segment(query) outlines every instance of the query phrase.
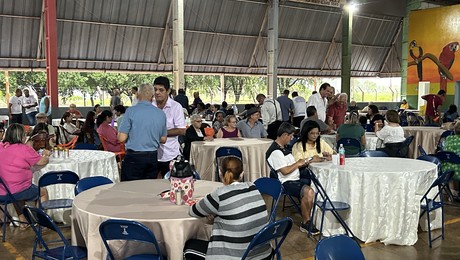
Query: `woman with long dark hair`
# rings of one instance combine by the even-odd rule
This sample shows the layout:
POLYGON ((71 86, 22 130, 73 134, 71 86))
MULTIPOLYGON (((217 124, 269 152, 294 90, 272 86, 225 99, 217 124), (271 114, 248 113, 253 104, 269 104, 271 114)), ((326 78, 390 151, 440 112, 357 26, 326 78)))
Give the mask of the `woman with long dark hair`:
POLYGON ((85 122, 82 127, 82 131, 84 138, 84 142, 87 143, 98 145, 100 144, 99 138, 97 137, 95 120, 96 118, 96 112, 94 111, 89 111, 86 116, 85 122))
POLYGON ((312 158, 312 162, 320 162, 326 160, 324 159, 331 160, 331 156, 334 152, 332 148, 323 140, 320 137, 320 129, 319 125, 314 121, 310 120, 305 122, 302 128, 301 134, 299 139, 295 145, 293 146, 292 153, 296 161, 297 160, 307 158, 312 158))
POLYGON ((113 117, 113 113, 108 110, 105 110, 101 112, 101 113, 97 118, 96 122, 97 128, 97 133, 104 139, 106 147, 107 150, 113 152, 119 152, 121 151, 121 147, 119 141, 118 143, 117 134, 117 130, 110 125, 112 121, 113 117))

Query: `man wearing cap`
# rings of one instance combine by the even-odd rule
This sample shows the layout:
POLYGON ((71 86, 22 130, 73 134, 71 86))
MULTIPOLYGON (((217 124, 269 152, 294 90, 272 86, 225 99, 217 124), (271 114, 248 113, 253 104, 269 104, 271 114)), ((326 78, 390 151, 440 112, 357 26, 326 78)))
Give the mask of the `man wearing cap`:
POLYGON ((253 107, 253 108, 248 109, 246 113, 246 119, 238 121, 237 128, 240 130, 242 137, 249 138, 264 138, 267 136, 267 132, 264 127, 262 123, 259 121, 260 117, 260 113, 258 109, 258 108, 253 107))
POLYGON ((23 101, 22 105, 25 110, 26 115, 29 122, 30 127, 31 126, 36 124, 36 115, 38 112, 37 108, 38 104, 36 99, 35 97, 30 95, 29 93, 29 89, 24 89, 23 92, 24 94, 23 101))

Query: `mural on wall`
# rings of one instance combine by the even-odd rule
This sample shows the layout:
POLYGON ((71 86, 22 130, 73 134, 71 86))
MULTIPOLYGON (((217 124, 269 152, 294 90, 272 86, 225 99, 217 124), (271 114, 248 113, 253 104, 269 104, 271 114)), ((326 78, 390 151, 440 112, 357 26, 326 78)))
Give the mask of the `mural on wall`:
POLYGON ((455 85, 455 81, 460 81, 460 57, 455 60, 456 53, 459 49, 460 35, 460 5, 421 10, 411 12, 409 19, 409 27, 408 38, 410 42, 409 46, 407 84, 407 96, 415 98, 418 94, 418 84, 421 80, 430 82, 430 92, 435 93, 441 89, 445 90, 449 96, 453 99, 455 85))

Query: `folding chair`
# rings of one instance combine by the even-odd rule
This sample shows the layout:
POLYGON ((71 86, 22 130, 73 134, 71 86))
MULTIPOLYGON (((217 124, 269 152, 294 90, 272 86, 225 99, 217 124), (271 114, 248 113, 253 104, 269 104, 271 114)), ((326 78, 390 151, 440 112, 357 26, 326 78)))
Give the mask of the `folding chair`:
POLYGON ((323 239, 319 241, 315 249, 315 260, 334 260, 343 259, 364 260, 365 258, 362 252, 358 243, 349 237, 344 235, 335 235, 323 239))
POLYGON ((341 139, 337 141, 337 151, 339 150, 340 144, 344 144, 343 145, 345 149, 345 154, 349 156, 357 155, 355 154, 351 154, 348 152, 347 151, 347 147, 353 147, 358 148, 359 152, 357 153, 360 154, 362 150, 361 148, 361 144, 359 140, 352 138, 341 138, 341 139))
POLYGON ((451 135, 455 135, 455 132, 451 130, 445 130, 441 135, 437 145, 436 152, 440 152, 443 151, 445 143, 446 138, 451 135))
MULTIPOLYGON (((39 190, 44 187, 51 185, 62 184, 76 184, 79 180, 79 176, 75 173, 71 171, 52 171, 46 173, 39 178, 38 185, 39 190)), ((54 199, 42 202, 39 199, 38 202, 39 208, 43 210, 62 208, 71 208, 72 206, 73 199, 63 198, 58 199, 54 199)))
POLYGON ((24 215, 36 235, 34 242, 33 248, 32 259, 36 257, 53 260, 58 259, 83 259, 87 257, 87 252, 86 248, 82 247, 75 246, 71 246, 68 240, 64 236, 61 231, 49 216, 44 212, 40 209, 27 206, 25 206, 23 210, 24 215), (63 243, 65 245, 58 247, 54 248, 50 248, 47 242, 43 238, 40 230, 45 227, 54 232, 60 237, 58 241, 63 243), (43 251, 37 251, 37 245, 42 245, 44 249, 43 251))
MULTIPOLYGON (((434 156, 437 158, 443 163, 460 164, 460 156, 453 152, 442 151, 437 153, 434 156)), ((449 183, 448 182, 443 184, 445 187, 445 189, 449 195, 450 198, 453 202, 453 196, 452 192, 449 187, 449 183)))
POLYGON ((330 211, 339 222, 345 230, 347 235, 349 236, 351 235, 355 240, 355 236, 337 211, 341 211, 350 209, 350 205, 348 203, 340 201, 332 201, 319 181, 313 172, 310 171, 312 181, 316 188, 314 203, 314 206, 311 213, 311 219, 313 219, 316 206, 322 211, 320 229, 320 235, 319 239, 321 239, 324 221, 324 218, 326 211, 330 211))
POLYGON ((389 156, 386 152, 382 151, 368 150, 362 152, 358 155, 361 157, 387 157, 389 156))
POLYGON ((424 149, 421 145, 418 145, 418 149, 421 156, 423 156, 427 155, 426 151, 424 149))
POLYGON ((97 149, 96 145, 88 143, 79 143, 75 145, 74 149, 77 150, 97 150, 97 149))
POLYGON ((95 187, 108 184, 112 184, 114 182, 113 181, 106 177, 102 176, 90 176, 92 177, 87 177, 79 180, 76 185, 74 190, 75 196, 84 191, 92 188, 95 187))
POLYGON ((59 147, 62 148, 74 149, 77 141, 78 141, 78 136, 76 136, 72 138, 68 143, 56 145, 59 147))
MULTIPOLYGON (((285 205, 286 199, 287 196, 289 200, 294 208, 301 214, 301 210, 298 204, 300 204, 300 199, 301 198, 297 198, 299 202, 299 203, 296 203, 292 196, 295 196, 290 194, 285 190, 283 185, 281 185, 282 192, 280 196, 282 195, 283 197, 283 203, 282 210, 283 212, 286 207, 285 205)), ((270 170, 270 177, 279 181, 277 173, 271 166, 267 160, 267 165, 269 166, 270 170)))
POLYGON ((261 194, 265 194, 270 196, 272 198, 272 202, 270 211, 270 215, 269 222, 271 222, 275 221, 276 217, 276 209, 280 198, 282 193, 282 185, 281 183, 278 179, 263 177, 258 179, 254 182, 254 184, 257 188, 261 194))
MULTIPOLYGON (((426 161, 431 162, 437 165, 437 172, 438 176, 442 175, 442 171, 441 162, 439 158, 438 158, 434 155, 422 155, 417 158, 418 160, 422 160, 426 161)), ((441 187, 446 193, 449 197, 450 201, 454 201, 454 197, 451 190, 450 191, 449 183, 443 183, 442 182, 441 187)))
POLYGON ((219 167, 220 163, 225 157, 232 156, 236 157, 243 161, 243 159, 242 152, 236 147, 230 147, 224 146, 218 148, 215 153, 215 180, 217 181, 221 181, 219 175, 219 167))
POLYGON ((425 212, 427 213, 428 231, 429 247, 432 248, 432 242, 440 238, 444 239, 444 208, 443 210, 444 203, 443 198, 442 187, 441 187, 443 183, 448 183, 452 177, 454 173, 453 171, 447 171, 442 173, 432 184, 428 190, 423 196, 421 200, 421 206, 422 212, 420 218, 425 212), (432 239, 431 234, 431 227, 430 212, 440 208, 441 212, 442 234, 437 237, 432 239), (431 199, 426 196, 431 192, 433 188, 437 188, 435 196, 431 199))
POLYGON ((99 228, 99 232, 102 238, 104 244, 107 250, 107 259, 115 259, 111 249, 107 241, 114 240, 122 240, 143 242, 153 244, 155 248, 156 252, 151 254, 139 254, 130 256, 129 259, 156 259, 160 260, 163 259, 160 249, 155 236, 151 230, 144 225, 138 222, 129 220, 120 220, 110 219, 100 224, 99 228))
POLYGON ((414 136, 409 136, 404 140, 398 149, 396 154, 398 155, 396 156, 403 158, 407 158, 407 155, 409 147, 412 142, 414 138, 414 136))
POLYGON ((259 247, 259 246, 268 244, 273 240, 273 249, 272 256, 277 255, 277 259, 281 259, 279 251, 281 246, 293 225, 293 222, 291 218, 284 218, 277 221, 270 223, 266 226, 254 236, 244 254, 241 259, 244 260, 247 258, 249 253, 255 248, 259 247))
POLYGON ((21 222, 15 220, 10 216, 8 212, 7 207, 9 204, 13 204, 18 210, 20 208, 16 200, 2 179, 0 177, 0 184, 6 192, 5 199, 0 199, 0 203, 3 208, 0 207, 0 209, 3 213, 2 237, 2 242, 5 242, 6 236, 7 218, 16 228, 16 222, 20 223, 21 222))

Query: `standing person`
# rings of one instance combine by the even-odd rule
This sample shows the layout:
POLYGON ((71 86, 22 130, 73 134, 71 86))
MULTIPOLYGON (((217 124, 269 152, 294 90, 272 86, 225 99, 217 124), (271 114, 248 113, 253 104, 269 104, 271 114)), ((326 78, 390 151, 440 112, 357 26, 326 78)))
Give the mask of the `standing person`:
POLYGON ((127 181, 143 179, 153 179, 157 177, 158 170, 157 157, 157 151, 160 147, 160 143, 165 143, 167 138, 166 121, 166 116, 161 110, 151 105, 154 94, 153 86, 149 84, 143 84, 139 86, 138 97, 138 104, 127 109, 122 123, 119 127, 118 138, 118 142, 126 142, 126 154, 122 163, 121 172, 121 181, 127 181))
POLYGON ((440 119, 441 113, 441 107, 443 103, 446 93, 444 90, 439 90, 437 94, 438 95, 432 94, 430 94, 422 96, 422 100, 423 99, 427 101, 425 115, 425 124, 439 124, 440 122, 439 117, 440 119))
POLYGON ((292 100, 288 97, 290 92, 288 89, 284 90, 282 95, 277 98, 277 100, 279 103, 281 108, 282 116, 282 121, 286 122, 290 122, 291 121, 290 117, 292 114, 294 110, 294 104, 292 100))
POLYGON ((38 93, 40 99, 39 108, 39 113, 43 113, 47 115, 48 121, 49 122, 51 122, 51 116, 52 110, 49 96, 46 95, 46 91, 45 88, 42 88, 38 93))
POLYGON ((194 99, 194 100, 191 106, 191 111, 192 111, 197 108, 198 103, 203 103, 203 102, 199 96, 199 92, 195 92, 193 93, 194 99))
POLYGON ((29 93, 29 89, 24 89, 24 95, 22 105, 25 110, 25 113, 27 118, 29 122, 29 125, 32 126, 36 124, 36 115, 38 112, 37 108, 38 104, 37 101, 33 95, 32 97, 29 93))
MULTIPOLYGON (((267 131, 268 133, 268 125, 278 120, 281 120, 282 116, 281 110, 279 102, 270 98, 268 98, 263 94, 259 94, 256 96, 256 100, 258 101, 260 108, 262 120, 264 127, 267 131)), ((270 135, 270 131, 268 134, 270 135)))
POLYGON ((113 110, 115 106, 120 105, 122 104, 120 96, 120 91, 118 89, 114 89, 113 92, 113 96, 111 98, 110 105, 110 109, 113 110))
POLYGON ((138 102, 137 95, 138 91, 138 87, 132 87, 131 91, 132 95, 132 106, 135 106, 138 102))
POLYGON ((189 100, 184 89, 182 89, 182 88, 178 90, 178 95, 173 99, 177 102, 184 108, 188 110, 189 108, 189 100))
POLYGON ((327 117, 331 117, 335 125, 334 129, 336 129, 342 124, 343 124, 344 120, 347 110, 347 101, 348 95, 345 93, 341 93, 338 97, 336 102, 329 106, 327 110, 327 117))
POLYGON ((158 169, 163 177, 169 170, 170 161, 174 159, 181 154, 180 149, 180 145, 177 137, 185 134, 186 128, 184 115, 182 106, 180 104, 169 97, 170 90, 170 82, 168 78, 162 76, 155 78, 154 83, 155 99, 152 103, 154 106, 162 110, 166 116, 167 139, 166 143, 160 145, 158 152, 158 169))
POLYGON ((302 120, 305 118, 307 106, 306 105, 306 101, 303 97, 299 96, 298 97, 298 92, 294 91, 292 94, 292 100, 294 104, 293 123, 294 126, 299 127, 302 120))
POLYGON ((318 114, 318 118, 324 122, 326 122, 326 110, 328 102, 327 98, 331 96, 333 90, 329 83, 323 83, 320 87, 319 92, 315 94, 314 94, 308 99, 307 106, 314 106, 316 109, 318 114))
POLYGON ((23 100, 22 96, 22 92, 20 89, 16 89, 15 94, 15 95, 10 98, 9 103, 8 109, 9 117, 11 121, 11 123, 17 123, 22 124, 22 104, 23 100))

